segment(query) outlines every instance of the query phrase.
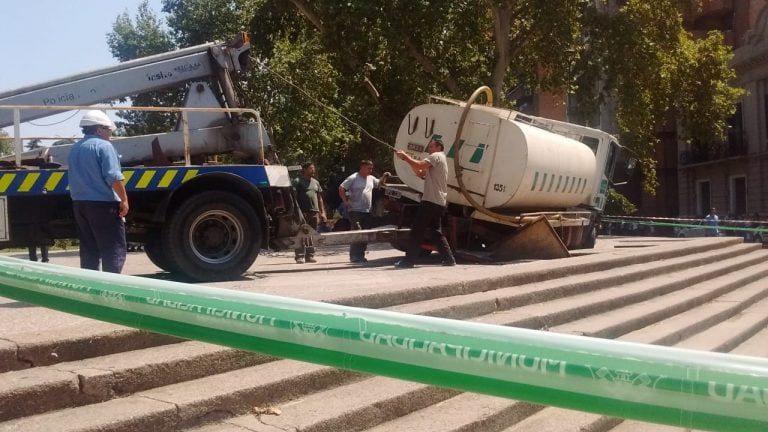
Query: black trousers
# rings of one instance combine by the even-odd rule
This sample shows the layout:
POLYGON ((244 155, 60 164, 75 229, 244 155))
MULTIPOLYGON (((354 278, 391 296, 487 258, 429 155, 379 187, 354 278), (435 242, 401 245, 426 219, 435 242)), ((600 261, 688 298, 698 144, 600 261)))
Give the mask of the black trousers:
POLYGON ((442 217, 445 211, 445 207, 439 205, 428 201, 421 201, 417 214, 411 226, 409 247, 406 253, 406 260, 413 263, 420 256, 421 244, 426 234, 435 241, 438 251, 443 261, 453 262, 455 260, 445 236, 442 231, 442 217))
POLYGON ((125 225, 123 220, 119 215, 119 203, 102 201, 73 201, 73 207, 79 233, 80 247, 80 267, 85 269, 98 270, 101 263, 102 271, 116 273, 121 272, 125 262, 127 250, 125 234, 125 225))
MULTIPOLYGON (((348 211, 348 218, 350 222, 350 230, 370 229, 371 220, 371 214, 367 212, 348 211)), ((360 242, 350 244, 350 261, 354 262, 365 261, 365 254, 367 250, 367 243, 360 242)))

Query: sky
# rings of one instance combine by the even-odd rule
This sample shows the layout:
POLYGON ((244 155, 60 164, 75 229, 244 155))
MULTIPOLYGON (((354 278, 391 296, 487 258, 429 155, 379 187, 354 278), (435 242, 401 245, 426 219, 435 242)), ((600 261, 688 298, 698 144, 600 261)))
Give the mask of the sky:
MULTIPOLYGON (((133 19, 142 0, 3 0, 0 15, 0 93, 31 85, 62 78, 71 75, 117 64, 117 60, 112 57, 107 42, 107 34, 112 31, 112 26, 118 15, 127 12, 133 19)), ((30 124, 22 124, 21 137, 78 137, 82 135, 78 124, 81 113, 69 112, 36 120, 30 124)), ((149 7, 162 19, 162 0, 149 0, 149 7)), ((13 136, 13 127, 3 128, 9 135, 13 136)))

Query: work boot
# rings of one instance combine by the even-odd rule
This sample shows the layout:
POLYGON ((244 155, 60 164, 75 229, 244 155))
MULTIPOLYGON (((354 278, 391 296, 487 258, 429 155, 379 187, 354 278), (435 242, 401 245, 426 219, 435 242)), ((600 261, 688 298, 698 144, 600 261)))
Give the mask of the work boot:
POLYGON ((296 261, 297 264, 303 264, 305 263, 305 259, 302 257, 296 257, 295 261, 296 261))
POLYGON ((414 268, 414 263, 405 259, 401 259, 394 264, 395 267, 399 269, 409 269, 414 268))
POLYGON ((451 259, 449 260, 442 260, 441 265, 444 266, 450 267, 451 266, 456 266, 456 264, 455 260, 451 259))

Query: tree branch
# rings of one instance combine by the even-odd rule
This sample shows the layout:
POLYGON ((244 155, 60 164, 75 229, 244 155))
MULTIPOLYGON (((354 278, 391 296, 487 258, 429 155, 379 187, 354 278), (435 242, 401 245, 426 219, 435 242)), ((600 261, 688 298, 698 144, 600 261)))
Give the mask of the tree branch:
POLYGON ((296 7, 300 12, 303 15, 314 25, 319 32, 324 33, 324 27, 322 21, 320 17, 314 10, 307 0, 290 0, 296 7))
POLYGON ((510 53, 511 47, 509 43, 509 36, 511 25, 511 16, 512 10, 509 2, 504 2, 500 5, 488 0, 488 4, 492 12, 493 20, 493 36, 495 48, 495 55, 493 61, 490 80, 493 93, 496 97, 494 99, 494 104, 498 106, 504 97, 503 87, 507 71, 510 64, 510 53))
POLYGON ((438 79, 446 85, 446 86, 454 97, 462 97, 458 83, 451 77, 440 73, 438 67, 416 47, 411 39, 408 35, 404 35, 404 41, 408 52, 425 71, 438 79))

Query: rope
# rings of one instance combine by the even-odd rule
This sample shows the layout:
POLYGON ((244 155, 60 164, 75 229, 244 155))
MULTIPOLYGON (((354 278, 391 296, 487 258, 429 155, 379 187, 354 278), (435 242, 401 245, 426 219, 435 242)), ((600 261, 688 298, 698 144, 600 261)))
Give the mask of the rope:
POLYGON ((269 68, 264 62, 260 62, 261 67, 294 88, 310 100, 322 107, 332 112, 359 130, 364 134, 375 141, 393 150, 395 149, 395 147, 373 135, 364 128, 331 106, 319 100, 297 85, 287 78, 269 68))
POLYGON ((47 124, 39 124, 31 121, 27 122, 31 125, 41 127, 45 127, 57 125, 68 121, 78 114, 80 111, 78 110, 73 112, 70 116, 60 121, 55 122, 47 124))

